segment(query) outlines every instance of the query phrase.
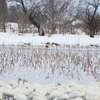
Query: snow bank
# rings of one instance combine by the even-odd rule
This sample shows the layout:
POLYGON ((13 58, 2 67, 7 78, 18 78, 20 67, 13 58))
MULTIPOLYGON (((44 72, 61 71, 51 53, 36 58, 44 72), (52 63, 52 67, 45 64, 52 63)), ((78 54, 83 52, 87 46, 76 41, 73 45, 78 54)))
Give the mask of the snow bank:
POLYGON ((32 45, 46 45, 44 44, 48 42, 53 43, 51 42, 57 43, 63 46, 69 45, 72 46, 78 46, 76 45, 81 46, 98 46, 96 47, 100 46, 100 36, 96 36, 93 38, 91 38, 87 35, 67 35, 69 34, 63 35, 61 34, 51 35, 51 37, 47 36, 48 35, 44 36, 40 36, 36 35, 33 36, 33 34, 26 34, 23 36, 19 36, 14 34, 4 33, 0 33, 0 44, 11 45, 21 45, 25 43, 30 43, 32 45))

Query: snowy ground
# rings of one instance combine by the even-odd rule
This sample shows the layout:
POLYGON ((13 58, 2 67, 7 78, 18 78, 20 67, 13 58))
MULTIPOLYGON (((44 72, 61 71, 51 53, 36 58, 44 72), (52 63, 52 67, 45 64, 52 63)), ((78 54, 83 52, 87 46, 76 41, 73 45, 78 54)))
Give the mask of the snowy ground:
MULTIPOLYGON (((42 37, 37 35, 33 36, 33 34, 26 34, 23 36, 19 36, 14 34, 4 33, 0 33, 0 44, 3 45, 1 44, 10 45, 21 45, 25 44, 30 43, 30 45, 46 45, 45 43, 49 42, 49 43, 53 44, 51 43, 57 43, 61 45, 59 46, 71 46, 75 47, 73 46, 90 47, 90 46, 94 47, 94 51, 96 47, 99 51, 100 41, 100 36, 95 36, 94 38, 90 38, 89 36, 82 34, 84 35, 69 35, 67 34, 63 36, 64 35, 58 35, 60 34, 55 35, 51 35, 51 37, 50 37, 47 35, 42 37)), ((38 69, 36 72, 32 72, 28 73, 24 70, 27 70, 25 69, 21 71, 18 71, 18 69, 15 69, 13 73, 14 74, 5 73, 5 74, 0 76, 0 80, 3 81, 10 82, 10 80, 15 79, 13 80, 18 80, 18 78, 26 79, 30 83, 38 82, 42 84, 53 83, 64 83, 62 84, 68 83, 69 80, 74 80, 76 83, 81 84, 89 84, 87 83, 91 82, 95 80, 91 75, 89 76, 87 76, 83 71, 82 73, 82 77, 84 77, 80 80, 76 79, 71 79, 65 78, 64 80, 63 76, 60 76, 58 79, 57 76, 52 77, 52 75, 49 79, 45 79, 45 74, 43 73, 40 75, 39 76, 40 72, 38 69)))
POLYGON ((53 43, 52 42, 61 44, 62 45, 66 45, 75 46, 77 45, 82 46, 86 46, 95 45, 100 46, 100 36, 96 36, 93 38, 91 38, 87 35, 81 34, 83 35, 72 35, 68 34, 64 35, 56 34, 58 35, 51 35, 51 37, 50 37, 47 35, 42 37, 37 35, 34 36, 33 34, 26 34, 23 36, 18 36, 17 34, 1 33, 0 34, 0 44, 4 44, 9 45, 11 44, 16 45, 20 45, 26 43, 30 43, 32 45, 45 45, 46 41, 47 42, 53 43))

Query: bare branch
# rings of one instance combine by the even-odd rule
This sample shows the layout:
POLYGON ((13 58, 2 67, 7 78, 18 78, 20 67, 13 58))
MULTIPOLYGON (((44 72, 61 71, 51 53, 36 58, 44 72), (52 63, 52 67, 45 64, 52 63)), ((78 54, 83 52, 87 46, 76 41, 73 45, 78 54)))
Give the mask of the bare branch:
POLYGON ((93 3, 88 2, 87 1, 88 5, 86 9, 85 13, 87 17, 87 20, 83 20, 85 24, 86 23, 89 27, 90 29, 89 28, 90 32, 90 37, 94 37, 95 31, 96 31, 97 23, 95 20, 95 16, 97 12, 97 10, 100 4, 99 0, 97 1, 98 0, 94 0, 93 3), (94 8, 94 11, 90 12, 91 9, 89 9, 89 5, 90 6, 94 8))
MULTIPOLYGON (((36 19, 33 18, 37 17, 39 17, 37 16, 41 13, 41 9, 40 11, 41 7, 40 4, 39 4, 34 1, 33 2, 33 3, 30 8, 27 9, 26 4, 25 6, 24 0, 9 0, 11 1, 15 1, 21 4, 24 12, 28 17, 31 23, 35 25, 38 29, 39 35, 44 36, 44 31, 41 26, 41 23, 34 20, 36 19)), ((30 1, 31 3, 31 0, 30 1)))

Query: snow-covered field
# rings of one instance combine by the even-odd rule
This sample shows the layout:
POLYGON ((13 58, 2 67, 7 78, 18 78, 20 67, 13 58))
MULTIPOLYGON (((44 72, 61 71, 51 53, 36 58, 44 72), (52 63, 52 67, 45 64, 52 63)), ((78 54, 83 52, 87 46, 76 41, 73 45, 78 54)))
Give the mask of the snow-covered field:
POLYGON ((100 37, 99 35, 94 37, 95 38, 91 38, 87 35, 81 34, 83 35, 73 35, 67 34, 63 35, 61 34, 51 35, 51 37, 49 37, 46 33, 46 36, 41 37, 41 36, 30 34, 26 34, 23 36, 19 36, 16 34, 4 33, 0 33, 0 44, 11 45, 9 44, 16 45, 21 45, 25 43, 30 43, 32 45, 46 45, 44 44, 48 42, 53 43, 51 42, 57 43, 61 45, 66 45, 75 46, 79 45, 80 46, 88 46, 93 45, 100 46, 100 37))
MULTIPOLYGON (((51 37, 48 37, 47 33, 46 36, 42 36, 42 37, 37 35, 37 34, 33 36, 33 34, 26 34, 23 36, 19 36, 15 34, 4 33, 0 33, 0 44, 3 45, 22 45, 26 46, 27 45, 32 47, 33 45, 33 47, 37 45, 38 49, 39 50, 41 46, 44 46, 43 50, 45 48, 47 49, 51 48, 54 49, 55 52, 57 48, 66 51, 65 47, 68 48, 70 47, 70 49, 67 50, 70 51, 71 51, 72 56, 74 55, 73 52, 73 50, 78 50, 76 51, 81 50, 78 48, 82 48, 84 50, 85 47, 87 51, 87 47, 90 51, 93 50, 94 50, 95 53, 99 52, 100 40, 100 36, 96 36, 93 38, 88 37, 90 36, 84 35, 69 35, 67 34, 63 36, 64 35, 55 34, 57 35, 51 35, 51 37), (48 48, 45 47, 47 44, 48 46, 48 48), (60 44, 58 45, 56 47, 56 44, 60 44), (71 45, 73 47, 71 50, 71 45), (51 47, 52 42, 53 44, 51 47), (57 47, 56 48, 56 49, 53 48, 57 47), (76 48, 78 49, 75 49, 76 48)), ((60 76, 60 78, 57 78, 57 76, 53 76, 52 78, 47 79, 43 78, 46 76, 44 74, 40 75, 37 74, 39 74, 38 70, 34 73, 30 72, 29 75, 21 74, 23 73, 27 73, 23 71, 18 72, 17 70, 14 70, 14 72, 12 72, 17 74, 14 76, 10 74, 9 75, 7 74, 6 76, 6 74, 0 78, 1 80, 9 82, 11 79, 15 78, 17 80, 19 77, 27 79, 30 83, 37 82, 44 84, 49 83, 66 83, 71 79, 65 78, 61 78, 64 76, 60 76)), ((80 84, 86 84, 90 82, 96 80, 91 75, 87 77, 87 75, 82 72, 82 78, 81 80, 73 79, 75 81, 79 83, 80 84)), ((5 52, 9 52, 9 50, 4 50, 5 52)), ((50 64, 53 65, 53 63, 50 64)), ((86 52, 85 54, 87 55, 86 52)), ((92 56, 94 56, 93 54, 92 56)), ((63 59, 65 59, 64 57, 63 59)))
MULTIPOLYGON (((99 96, 100 89, 100 85, 99 80, 94 83, 89 84, 90 82, 94 82, 95 80, 100 78, 100 68, 99 64, 100 60, 100 36, 95 36, 94 38, 90 38, 89 36, 83 34, 81 35, 72 35, 68 34, 62 35, 57 34, 50 37, 46 34, 46 36, 41 36, 30 34, 25 34, 24 36, 20 36, 16 34, 6 33, 0 33, 0 45, 1 43, 0 50, 0 81, 11 83, 11 80, 16 80, 16 82, 19 78, 27 80, 29 84, 35 84, 41 91, 45 93, 43 90, 43 86, 46 89, 50 89, 48 90, 50 93, 45 94, 48 99, 49 100, 51 97, 52 93, 50 92, 55 91, 56 95, 60 93, 56 90, 58 89, 61 92, 65 87, 69 88, 70 85, 70 90, 65 96, 63 93, 57 97, 57 95, 52 99, 57 100, 63 100, 58 98, 71 98, 78 97, 80 98, 72 99, 67 99, 70 100, 100 100, 100 94, 99 96), (60 84, 67 84, 65 85, 61 85, 61 87, 58 85, 57 87, 58 82, 60 84), (50 86, 45 84, 51 84, 50 86), (96 90, 97 94, 94 94, 96 90), (80 96, 74 96, 76 95, 82 95, 80 96), (94 92, 89 92, 92 91, 94 92), (84 97, 85 99, 82 98, 84 97)), ((8 85, 6 83, 6 89, 8 85)), ((38 89, 36 91, 41 92, 38 89)), ((9 88, 7 91, 10 91, 9 88)), ((20 99, 23 100, 27 100, 25 99, 20 99)), ((34 100, 36 99, 31 99, 34 100)))

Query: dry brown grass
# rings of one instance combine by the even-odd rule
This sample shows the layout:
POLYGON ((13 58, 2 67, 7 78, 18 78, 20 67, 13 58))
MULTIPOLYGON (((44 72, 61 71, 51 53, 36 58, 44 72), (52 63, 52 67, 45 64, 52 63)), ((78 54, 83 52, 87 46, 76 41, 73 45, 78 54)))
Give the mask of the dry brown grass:
POLYGON ((2 45, 0 48, 0 75, 4 75, 6 73, 13 74, 14 69, 17 67, 19 68, 18 71, 20 71, 24 69, 25 68, 30 69, 30 71, 29 70, 26 71, 29 73, 31 71, 33 71, 41 70, 40 76, 42 72, 46 74, 46 79, 51 77, 49 76, 52 75, 52 77, 56 75, 58 75, 57 79, 58 78, 62 75, 63 75, 63 78, 74 79, 72 78, 82 79, 81 73, 85 72, 87 76, 88 75, 91 75, 95 77, 96 78, 100 78, 100 53, 95 51, 88 50, 88 47, 87 50, 79 50, 73 51, 74 49, 62 47, 61 49, 57 49, 57 48, 53 50, 54 47, 53 47, 50 49, 46 49, 39 47, 35 48, 33 45, 33 47, 28 45, 27 47, 25 46, 8 46, 2 45))

